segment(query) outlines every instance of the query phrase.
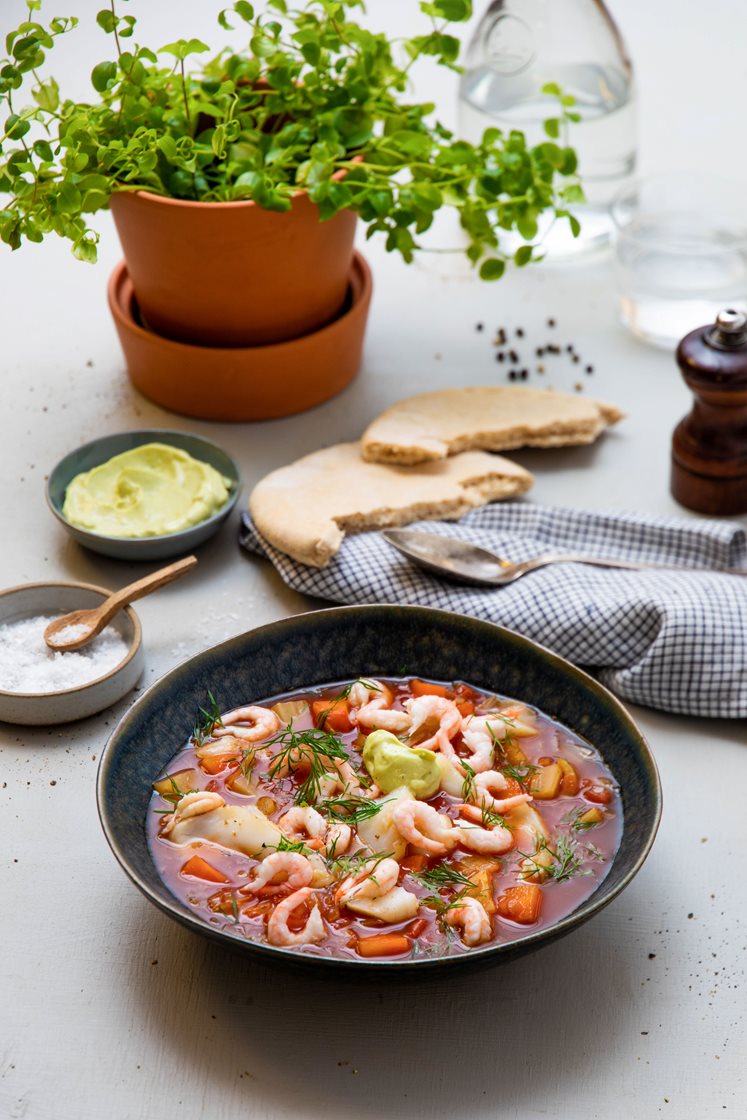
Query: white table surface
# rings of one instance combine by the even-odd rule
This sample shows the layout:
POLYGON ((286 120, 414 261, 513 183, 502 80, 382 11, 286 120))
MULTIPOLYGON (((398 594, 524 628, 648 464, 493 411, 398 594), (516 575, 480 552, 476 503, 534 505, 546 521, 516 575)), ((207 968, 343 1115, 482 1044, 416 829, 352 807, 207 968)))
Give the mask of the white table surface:
MULTIPOLYGON (((556 1120, 666 1116, 694 1120, 747 1115, 745 989, 747 902, 741 865, 746 835, 747 739, 744 723, 693 720, 636 709, 659 763, 666 801, 660 835, 643 871, 616 902, 571 937, 515 964, 464 978, 433 977, 418 984, 341 983, 264 970, 180 928, 150 906, 129 883, 110 854, 97 820, 93 782, 103 744, 132 697, 105 714, 67 727, 32 730, 4 725, 0 731, 0 977, 0 1119, 89 1120, 344 1118, 552 1118, 556 1120)), ((403 394, 442 385, 492 383, 504 369, 492 362, 490 328, 524 326, 531 341, 543 341, 547 316, 558 319, 557 339, 573 342, 596 368, 583 387, 620 404, 630 415, 617 431, 590 449, 515 455, 537 473, 534 501, 600 508, 676 511, 668 493, 669 437, 688 400, 671 356, 639 345, 618 327, 609 261, 567 270, 536 269, 484 287, 437 256, 409 269, 369 244, 376 285, 363 372, 343 395, 312 413, 269 424, 224 426, 185 421, 150 405, 129 387, 105 301, 105 279, 120 253, 106 215, 99 266, 78 265, 61 243, 0 254, 3 436, 0 442, 3 523, 0 586, 60 577, 119 587, 141 569, 84 552, 69 540, 44 507, 43 478, 64 452, 96 435, 145 425, 191 429, 215 438, 240 460, 247 489, 268 470, 327 443, 355 437, 376 412, 403 394)), ((747 8, 729 0, 714 0, 707 10, 693 0, 614 3, 639 71, 642 167, 650 171, 720 161, 724 172, 747 175, 744 142, 734 131, 747 98, 743 53, 747 8)), ((199 574, 138 605, 148 653, 143 688, 185 657, 233 633, 317 605, 285 589, 269 565, 239 553, 235 518, 216 541, 201 550, 199 574)), ((142 19, 155 41, 209 32, 214 4, 163 0, 142 19)), ((82 94, 94 55, 86 33, 54 69, 82 94)), ((415 27, 414 3, 371 0, 371 19, 394 34, 415 27)), ((436 96, 447 120, 453 115, 454 83, 427 70, 418 92, 436 96)), ((570 390, 580 368, 560 363, 552 384, 570 390)), ((59 8, 82 15, 101 6, 91 0, 72 0, 59 8)), ((11 25, 10 4, 3 4, 0 33, 11 25)))

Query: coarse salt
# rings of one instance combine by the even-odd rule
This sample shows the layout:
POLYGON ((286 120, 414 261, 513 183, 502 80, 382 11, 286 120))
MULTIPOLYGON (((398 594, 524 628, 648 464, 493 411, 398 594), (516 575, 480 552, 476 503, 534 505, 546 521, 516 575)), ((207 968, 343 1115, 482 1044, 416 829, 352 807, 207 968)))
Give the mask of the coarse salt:
MULTIPOLYGON (((58 652, 52 650, 46 645, 43 635, 47 626, 56 616, 45 615, 23 619, 0 626, 0 689, 7 692, 24 693, 51 693, 85 685, 108 673, 124 659, 128 651, 128 644, 113 627, 108 627, 87 645, 76 651, 58 652)), ((79 636, 88 629, 80 626, 69 627, 63 631, 67 639, 79 636)))

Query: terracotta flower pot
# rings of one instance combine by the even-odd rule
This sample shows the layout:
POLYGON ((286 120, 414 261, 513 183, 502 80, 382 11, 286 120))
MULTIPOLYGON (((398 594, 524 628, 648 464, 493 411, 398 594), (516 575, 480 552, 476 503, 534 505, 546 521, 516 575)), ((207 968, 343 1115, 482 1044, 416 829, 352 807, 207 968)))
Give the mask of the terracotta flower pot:
POLYGON ((109 284, 109 304, 123 349, 130 378, 139 391, 160 406, 183 415, 207 420, 230 421, 264 420, 294 414, 319 404, 341 391, 352 379, 360 367, 366 323, 372 292, 371 272, 363 257, 356 252, 347 278, 344 309, 328 324, 304 336, 271 345, 240 348, 206 347, 167 339, 147 329, 140 322, 136 296, 124 262, 113 271, 109 284))
POLYGON ((336 318, 345 301, 352 264, 356 215, 346 210, 321 223, 316 205, 301 191, 294 197, 290 211, 282 213, 266 211, 253 202, 194 202, 169 198, 141 191, 115 193, 109 201, 143 320, 151 330, 172 339, 215 347, 247 347, 296 338, 314 331, 336 318))

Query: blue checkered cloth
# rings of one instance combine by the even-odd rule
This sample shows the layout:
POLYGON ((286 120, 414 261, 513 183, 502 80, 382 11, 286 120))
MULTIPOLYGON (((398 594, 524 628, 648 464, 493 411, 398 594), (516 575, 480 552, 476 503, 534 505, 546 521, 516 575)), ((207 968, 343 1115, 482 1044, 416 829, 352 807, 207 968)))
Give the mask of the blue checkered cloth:
POLYGON ((514 562, 552 551, 564 551, 636 561, 712 568, 713 572, 630 572, 570 564, 551 565, 501 589, 473 588, 440 579, 413 566, 374 531, 349 535, 327 568, 319 569, 297 563, 262 539, 246 512, 241 519, 240 542, 247 551, 269 558, 286 584, 299 592, 346 604, 385 603, 423 605, 467 614, 505 626, 539 642, 572 661, 593 670, 608 687, 631 702, 669 711, 707 717, 742 718, 747 717, 747 578, 717 574, 720 568, 744 568, 747 577, 747 532, 736 522, 664 518, 638 514, 607 514, 506 502, 478 508, 458 523, 422 522, 412 527, 459 538, 494 551, 514 562))

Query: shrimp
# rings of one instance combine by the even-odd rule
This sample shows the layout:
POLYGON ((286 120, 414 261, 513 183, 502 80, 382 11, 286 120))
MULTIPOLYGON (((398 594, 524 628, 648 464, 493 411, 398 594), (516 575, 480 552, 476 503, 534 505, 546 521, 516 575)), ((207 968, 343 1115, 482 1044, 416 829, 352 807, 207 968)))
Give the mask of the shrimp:
POLYGON ((323 917, 315 900, 304 927, 297 931, 290 931, 288 924, 290 917, 295 910, 315 896, 311 887, 304 887, 289 895, 278 904, 268 918, 267 927, 267 936, 270 944, 285 947, 294 947, 321 941, 326 937, 323 917))
POLYGON ((373 861, 367 861, 358 872, 346 877, 335 892, 335 900, 343 904, 360 899, 372 899, 381 897, 386 894, 396 886, 400 871, 399 864, 393 858, 387 857, 377 862, 373 861))
POLYGON ((429 723, 435 719, 439 720, 437 730, 424 740, 415 744, 420 749, 435 751, 441 750, 450 757, 456 757, 450 742, 460 729, 462 718, 454 701, 439 696, 426 695, 411 698, 404 703, 411 721, 409 730, 410 740, 429 723))
POLYGON ((360 708, 377 696, 382 697, 386 696, 387 692, 381 682, 371 679, 358 679, 351 685, 348 696, 349 703, 351 708, 360 708))
POLYGON ((237 708, 223 714, 222 719, 222 726, 216 726, 212 733, 213 737, 231 735, 249 742, 257 742, 267 738, 279 729, 280 725, 279 717, 269 709, 258 706, 251 705, 237 708), (251 726, 241 726, 247 723, 251 726))
POLYGON ((220 794, 205 790, 189 792, 181 797, 173 812, 165 816, 163 822, 161 830, 161 835, 168 836, 180 821, 201 815, 223 807, 226 803, 220 794))
POLYGON ((409 725, 409 718, 403 711, 391 711, 392 694, 380 681, 359 679, 351 686, 348 697, 351 708, 351 721, 359 726, 376 728, 393 732, 406 731, 409 725))
POLYGON ((329 824, 325 833, 324 842, 324 850, 326 855, 330 858, 344 854, 350 846, 353 834, 350 826, 341 822, 335 822, 329 824))
POLYGON ((488 855, 498 855, 506 852, 514 846, 514 837, 512 831, 508 828, 499 824, 489 828, 484 828, 462 819, 456 819, 454 830, 461 846, 477 853, 488 855))
POLYGON ((299 839, 308 838, 308 846, 314 848, 321 848, 323 844, 323 838, 327 829, 327 823, 324 817, 314 808, 306 806, 295 806, 290 809, 276 822, 279 828, 291 839, 299 839))
POLYGON ((307 846, 314 849, 323 849, 328 856, 331 852, 337 855, 343 854, 349 846, 352 838, 352 831, 349 826, 341 822, 330 823, 314 808, 306 806, 296 806, 287 811, 277 822, 279 828, 291 839, 308 837, 307 846))
POLYGON ((354 714, 355 722, 360 726, 371 727, 396 733, 406 732, 410 725, 410 717, 406 712, 389 709, 387 699, 380 697, 372 700, 357 710, 354 714))
POLYGON ((249 883, 237 893, 255 895, 261 890, 265 896, 288 890, 292 892, 309 885, 313 877, 313 869, 307 858, 299 853, 289 852, 274 852, 266 857, 264 861, 255 869, 256 873, 249 883))
POLYGON ((449 818, 439 812, 427 803, 413 799, 403 799, 397 803, 392 812, 392 820, 402 838, 433 855, 443 855, 459 842, 459 831, 455 831, 449 818))
POLYGON ((470 756, 466 761, 475 772, 479 773, 491 770, 493 764, 496 741, 503 739, 507 732, 506 723, 497 715, 469 716, 462 721, 462 741, 470 752, 470 756))
POLYGON ((505 792, 509 787, 509 783, 504 774, 495 770, 488 770, 476 775, 470 796, 473 806, 462 806, 462 814, 473 819, 480 819, 480 811, 486 809, 499 815, 508 812, 521 804, 531 801, 532 797, 525 793, 513 795, 502 799, 496 797, 495 793, 505 792), (479 815, 475 817, 475 809, 479 815))
POLYGON ((450 927, 459 927, 462 932, 462 939, 466 945, 471 947, 491 939, 493 931, 490 918, 480 900, 473 897, 467 896, 462 899, 459 904, 449 908, 446 912, 444 920, 450 927))

